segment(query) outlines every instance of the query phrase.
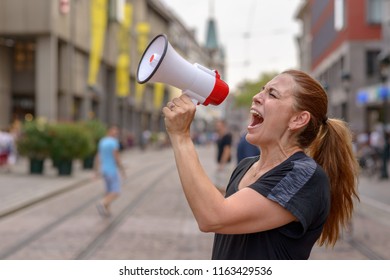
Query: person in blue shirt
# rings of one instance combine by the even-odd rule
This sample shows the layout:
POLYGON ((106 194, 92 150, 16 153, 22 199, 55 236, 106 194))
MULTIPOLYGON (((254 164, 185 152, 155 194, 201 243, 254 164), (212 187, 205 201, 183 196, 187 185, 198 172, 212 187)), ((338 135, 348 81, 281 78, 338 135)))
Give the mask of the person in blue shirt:
POLYGON ((110 210, 110 206, 113 201, 118 198, 121 190, 121 182, 120 173, 125 177, 125 172, 119 156, 120 146, 118 138, 119 130, 116 125, 113 125, 108 128, 106 136, 101 139, 98 144, 98 153, 96 157, 96 170, 103 176, 105 183, 106 190, 105 194, 103 198, 97 205, 98 211, 102 216, 107 217, 111 215, 110 210))
POLYGON ((237 160, 237 164, 241 162, 244 158, 250 157, 257 156, 260 154, 260 151, 258 147, 254 145, 253 145, 246 140, 246 133, 242 135, 241 136, 239 142, 237 146, 237 155, 236 153, 237 160))

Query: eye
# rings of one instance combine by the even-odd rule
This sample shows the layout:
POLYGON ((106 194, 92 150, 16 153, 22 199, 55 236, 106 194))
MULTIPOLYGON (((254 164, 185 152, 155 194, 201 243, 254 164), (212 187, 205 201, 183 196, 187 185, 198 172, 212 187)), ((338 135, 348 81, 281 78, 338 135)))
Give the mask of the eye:
POLYGON ((269 96, 273 98, 277 98, 277 96, 273 89, 270 89, 269 92, 269 96))

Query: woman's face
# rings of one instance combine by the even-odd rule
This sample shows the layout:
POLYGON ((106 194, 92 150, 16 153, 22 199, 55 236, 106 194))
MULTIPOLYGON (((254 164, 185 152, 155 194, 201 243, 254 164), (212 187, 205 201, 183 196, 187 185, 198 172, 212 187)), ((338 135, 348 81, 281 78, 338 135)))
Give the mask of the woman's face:
POLYGON ((268 145, 272 145, 280 143, 286 137, 290 121, 296 112, 293 109, 294 98, 292 93, 295 83, 292 77, 287 74, 280 74, 267 83, 263 89, 253 97, 252 105, 250 112, 252 116, 248 128, 247 141, 255 145, 264 147, 268 145))

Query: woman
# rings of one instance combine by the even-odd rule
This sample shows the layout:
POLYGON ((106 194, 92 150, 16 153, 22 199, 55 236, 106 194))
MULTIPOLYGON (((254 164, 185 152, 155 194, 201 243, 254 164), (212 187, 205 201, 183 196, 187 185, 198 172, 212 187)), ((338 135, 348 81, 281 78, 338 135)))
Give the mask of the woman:
POLYGON ((327 118, 327 96, 320 84, 304 72, 294 70, 290 70, 277 75, 254 97, 250 111, 252 115, 246 138, 250 143, 259 147, 261 151, 261 156, 244 159, 233 172, 224 197, 213 186, 202 167, 190 137, 190 128, 196 109, 190 98, 184 95, 171 101, 163 109, 166 127, 171 141, 179 174, 184 192, 201 231, 215 233, 212 259, 308 259, 312 248, 316 241, 321 245, 334 245, 339 237, 341 226, 345 226, 352 217, 354 198, 358 198, 357 191, 357 180, 358 166, 352 150, 352 137, 344 122, 327 118))

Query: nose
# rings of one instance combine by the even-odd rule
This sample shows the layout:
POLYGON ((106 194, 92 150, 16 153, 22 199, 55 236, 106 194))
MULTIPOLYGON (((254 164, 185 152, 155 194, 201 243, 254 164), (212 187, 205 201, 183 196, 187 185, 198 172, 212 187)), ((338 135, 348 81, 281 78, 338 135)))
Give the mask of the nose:
POLYGON ((262 103, 263 101, 263 95, 261 90, 260 92, 254 95, 252 99, 253 103, 262 103))

